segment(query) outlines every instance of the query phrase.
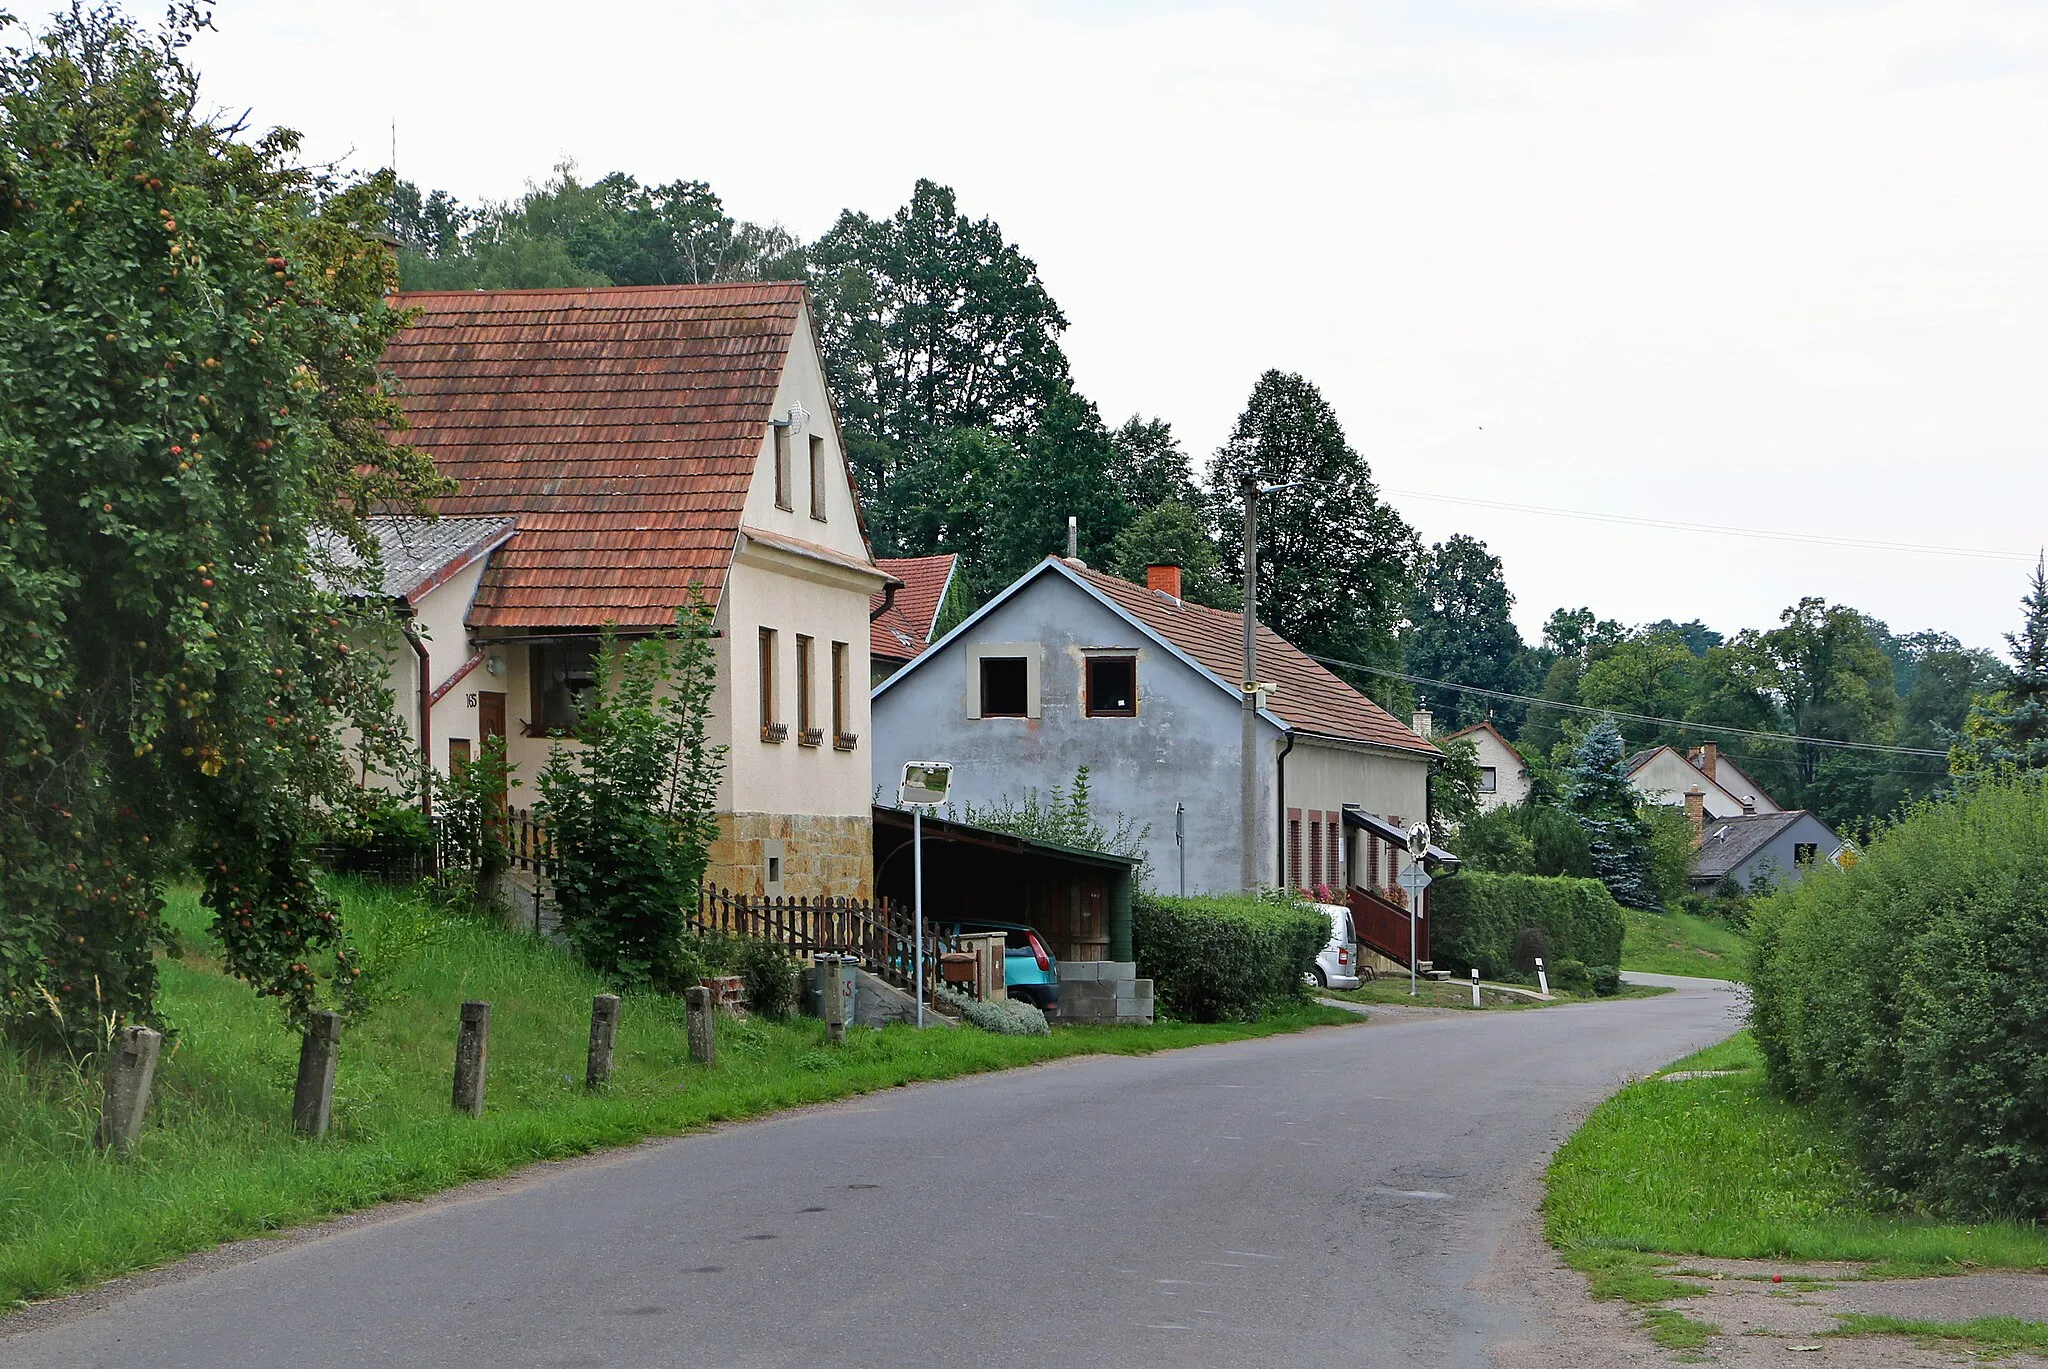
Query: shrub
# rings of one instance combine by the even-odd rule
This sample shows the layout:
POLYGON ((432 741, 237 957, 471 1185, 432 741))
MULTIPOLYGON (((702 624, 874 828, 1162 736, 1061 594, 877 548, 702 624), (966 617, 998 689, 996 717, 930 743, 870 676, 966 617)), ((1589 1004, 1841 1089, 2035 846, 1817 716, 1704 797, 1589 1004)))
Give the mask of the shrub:
POLYGON ((1593 982, 1590 970, 1582 961, 1568 956, 1548 965, 1548 977, 1553 990, 1570 994, 1583 995, 1593 991, 1593 982))
POLYGON ((326 862, 335 873, 392 875, 414 877, 427 870, 434 847, 434 832, 428 820, 413 804, 394 799, 348 815, 348 822, 338 823, 325 852, 326 862))
POLYGON ((1173 1017, 1200 1022, 1255 1019, 1269 1002, 1302 997, 1305 978, 1330 935, 1328 918, 1307 904, 1290 899, 1264 899, 1248 896, 1170 897, 1141 895, 1133 903, 1133 942, 1140 976, 1152 978, 1157 999, 1173 1017))
POLYGON ((1603 997, 1615 996, 1620 992, 1623 984, 1619 967, 1611 965, 1599 965, 1588 968, 1588 976, 1591 988, 1596 995, 1603 997))
POLYGON ((737 956, 736 972, 743 982, 750 1010, 763 1017, 778 1020, 790 1017, 795 1011, 801 995, 798 965, 780 946, 766 941, 750 940, 741 947, 737 956))
POLYGON ((1526 973, 1534 973, 1539 959, 1548 964, 1555 959, 1551 939, 1540 926, 1526 926, 1516 934, 1511 962, 1514 969, 1526 973))
POLYGON ((1525 928, 1538 929, 1548 938, 1553 952, 1590 964, 1619 964, 1624 927, 1622 911, 1598 880, 1462 872, 1436 880, 1428 891, 1427 917, 1434 924, 1431 934, 1432 956, 1438 967, 1461 972, 1477 967, 1487 979, 1503 978, 1512 970, 1517 937, 1525 928))
POLYGON ((938 990, 939 996, 959 1010, 968 1023, 982 1030, 997 1034, 1019 1036, 1047 1036, 1051 1034, 1049 1024, 1043 1012, 1032 1004, 1009 998, 980 1001, 941 986, 938 990))
POLYGON ((1752 1025, 1772 1084, 1786 1095, 1815 1104, 1841 1128, 1867 1172, 1884 1185, 1960 1215, 2013 1214, 2037 1218, 2048 1212, 2048 776, 2007 777, 1946 801, 1921 804, 1875 839, 1847 871, 1819 869, 1790 889, 1760 901, 1752 912, 1752 1025))

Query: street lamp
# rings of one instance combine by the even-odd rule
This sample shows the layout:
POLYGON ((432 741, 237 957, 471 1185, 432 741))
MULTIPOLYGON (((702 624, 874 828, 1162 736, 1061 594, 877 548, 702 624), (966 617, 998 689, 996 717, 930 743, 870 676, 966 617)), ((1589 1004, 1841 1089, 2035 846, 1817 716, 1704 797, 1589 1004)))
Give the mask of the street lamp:
MULTIPOLYGON (((1240 487, 1244 503, 1243 549, 1243 663, 1241 714, 1241 779, 1240 884, 1247 892, 1257 886, 1256 857, 1259 842, 1256 814, 1256 718, 1259 688, 1256 667, 1256 545, 1257 505, 1259 498, 1301 486, 1304 481, 1263 484, 1254 476, 1246 475, 1240 487)), ((1278 881, 1284 884, 1287 872, 1279 870, 1278 881)), ((1283 795, 1275 797, 1284 803, 1283 795)))

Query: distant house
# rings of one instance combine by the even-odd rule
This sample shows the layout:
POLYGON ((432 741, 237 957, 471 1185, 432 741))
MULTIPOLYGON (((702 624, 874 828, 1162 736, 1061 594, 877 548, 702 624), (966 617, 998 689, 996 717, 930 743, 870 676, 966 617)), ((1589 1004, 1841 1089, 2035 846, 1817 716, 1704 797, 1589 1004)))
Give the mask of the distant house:
POLYGON ((1690 882, 1705 891, 1728 878, 1746 890, 1762 887, 1786 887, 1795 884, 1825 862, 1839 864, 1850 847, 1810 810, 1794 810, 1725 817, 1705 817, 1701 822, 1698 848, 1691 863, 1690 882))
POLYGON ((900 589, 875 596, 870 606, 870 657, 875 684, 920 655, 934 640, 948 600, 957 585, 958 556, 952 553, 924 557, 876 560, 877 568, 900 581, 900 589))
POLYGON ((1528 766, 1517 750, 1489 720, 1432 739, 1441 743, 1468 737, 1474 743, 1480 774, 1479 807, 1482 812, 1522 803, 1528 797, 1531 786, 1528 766))
POLYGON ((1717 746, 1710 743, 1685 754, 1668 745, 1645 749, 1629 757, 1625 764, 1631 786, 1647 801, 1672 806, 1683 805, 1686 794, 1696 787, 1702 791, 1704 811, 1709 817, 1731 817, 1752 814, 1773 814, 1784 811, 1765 790, 1730 758, 1721 755, 1717 746))
POLYGON ((411 427, 404 437, 459 484, 434 521, 377 519, 387 593, 417 632, 390 666, 392 684, 425 764, 443 772, 498 736, 528 795, 553 745, 571 744, 604 626, 627 639, 663 630, 694 591, 716 608, 712 742, 728 747, 709 879, 741 892, 857 896, 870 892, 873 872, 868 698, 869 600, 894 582, 870 557, 806 294, 799 284, 439 292, 395 296, 392 305, 418 314, 385 353, 411 427))
MULTIPOLYGON (((1149 827, 1146 846, 1156 887, 1169 891, 1193 892, 1240 889, 1241 618, 1182 601, 1177 567, 1153 567, 1144 586, 1049 556, 874 691, 873 783, 893 791, 905 760, 952 761, 953 791, 962 804, 989 805, 1069 784, 1085 765, 1097 804, 1149 827), (1176 814, 1184 816, 1185 847, 1176 844, 1176 814)), ((1435 746, 1263 626, 1257 633, 1259 679, 1277 683, 1256 714, 1257 882, 1297 887, 1394 884, 1393 840, 1427 815, 1429 772, 1440 756, 1435 746)))

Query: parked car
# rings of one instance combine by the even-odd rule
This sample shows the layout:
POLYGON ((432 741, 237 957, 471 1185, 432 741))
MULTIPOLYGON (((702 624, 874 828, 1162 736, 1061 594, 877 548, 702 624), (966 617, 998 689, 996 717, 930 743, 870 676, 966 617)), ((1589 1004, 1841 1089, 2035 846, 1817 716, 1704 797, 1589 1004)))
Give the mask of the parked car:
POLYGON ((1004 975, 1009 997, 1029 1002, 1045 1011, 1059 1000, 1057 962, 1036 930, 1023 924, 975 920, 946 920, 932 923, 935 934, 949 940, 962 934, 1003 933, 1005 937, 1004 975))
POLYGON ((1373 978, 1373 971, 1360 965, 1357 940, 1349 909, 1336 904, 1316 904, 1331 924, 1331 938, 1319 955, 1313 969, 1306 977, 1318 987, 1340 989, 1354 989, 1373 978))

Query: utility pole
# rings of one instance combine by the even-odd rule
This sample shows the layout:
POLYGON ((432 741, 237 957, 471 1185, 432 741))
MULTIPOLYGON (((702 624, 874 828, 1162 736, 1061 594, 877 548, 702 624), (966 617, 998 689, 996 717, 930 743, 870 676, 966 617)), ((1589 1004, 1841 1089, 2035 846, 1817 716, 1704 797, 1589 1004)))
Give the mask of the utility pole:
MULTIPOLYGON (((1258 698, 1256 664, 1256 545, 1257 503, 1261 490, 1256 476, 1247 476, 1240 485, 1244 504, 1243 535, 1243 663, 1241 709, 1240 882, 1242 889, 1250 891, 1257 885, 1257 853, 1260 842, 1257 819, 1256 715, 1258 698)), ((1284 882, 1284 870, 1278 878, 1284 882)))

